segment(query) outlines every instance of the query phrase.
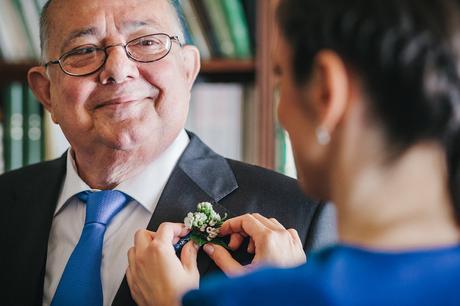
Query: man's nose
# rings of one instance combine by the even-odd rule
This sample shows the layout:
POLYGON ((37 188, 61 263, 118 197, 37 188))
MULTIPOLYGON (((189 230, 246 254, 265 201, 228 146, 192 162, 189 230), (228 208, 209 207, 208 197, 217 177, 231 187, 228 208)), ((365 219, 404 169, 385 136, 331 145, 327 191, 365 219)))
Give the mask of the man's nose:
POLYGON ((137 67, 137 63, 129 58, 126 53, 125 49, 122 44, 118 44, 110 46, 106 50, 107 58, 99 76, 100 81, 102 84, 117 83, 115 84, 122 83, 129 79, 135 78, 139 76, 139 72, 137 67))

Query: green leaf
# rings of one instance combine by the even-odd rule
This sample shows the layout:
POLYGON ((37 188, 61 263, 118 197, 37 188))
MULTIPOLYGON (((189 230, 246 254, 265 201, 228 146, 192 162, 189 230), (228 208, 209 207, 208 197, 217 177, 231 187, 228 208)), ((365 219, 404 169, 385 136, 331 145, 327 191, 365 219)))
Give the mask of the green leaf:
POLYGON ((200 247, 207 243, 211 243, 219 245, 227 249, 229 249, 227 244, 219 237, 215 238, 210 241, 208 241, 206 236, 203 233, 192 230, 191 234, 190 235, 190 239, 196 243, 200 247))
POLYGON ((209 243, 208 242, 205 236, 199 233, 198 233, 194 230, 193 230, 190 236, 191 240, 195 242, 200 247, 207 243, 209 243))

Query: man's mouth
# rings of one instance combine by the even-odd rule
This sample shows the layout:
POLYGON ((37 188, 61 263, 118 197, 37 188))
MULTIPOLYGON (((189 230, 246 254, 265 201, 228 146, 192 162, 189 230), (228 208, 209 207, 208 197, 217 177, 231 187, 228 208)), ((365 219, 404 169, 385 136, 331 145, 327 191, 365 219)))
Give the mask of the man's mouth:
POLYGON ((96 104, 95 110, 96 109, 103 107, 113 106, 114 107, 123 106, 127 106, 145 99, 140 99, 136 97, 116 97, 118 98, 113 98, 96 104))
POLYGON ((125 86, 123 87, 112 88, 112 90, 108 89, 98 91, 91 99, 94 102, 92 103, 93 109, 105 108, 103 107, 116 108, 128 107, 139 103, 149 101, 156 101, 160 93, 158 89, 152 86, 148 87, 142 86, 125 86))

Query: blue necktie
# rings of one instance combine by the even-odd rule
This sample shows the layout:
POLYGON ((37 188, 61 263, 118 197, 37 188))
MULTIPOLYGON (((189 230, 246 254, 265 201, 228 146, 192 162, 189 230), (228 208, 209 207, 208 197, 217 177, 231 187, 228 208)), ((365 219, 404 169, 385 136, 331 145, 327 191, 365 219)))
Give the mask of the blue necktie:
POLYGON ((85 191, 77 195, 79 199, 86 203, 86 213, 85 222, 81 236, 67 263, 52 301, 51 306, 66 306, 77 305, 100 306, 103 304, 103 298, 101 278, 100 273, 102 254, 103 241, 106 227, 114 216, 120 211, 128 201, 129 197, 120 191, 107 190, 105 191, 93 192, 85 191))

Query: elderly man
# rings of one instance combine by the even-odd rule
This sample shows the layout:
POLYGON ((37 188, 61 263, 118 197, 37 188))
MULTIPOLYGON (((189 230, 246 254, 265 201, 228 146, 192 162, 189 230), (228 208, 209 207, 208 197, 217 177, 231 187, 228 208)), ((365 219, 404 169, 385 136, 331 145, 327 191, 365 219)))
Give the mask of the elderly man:
MULTIPOLYGON (((174 10, 168 0, 51 0, 44 7, 41 23, 43 65, 32 68, 28 74, 29 83, 37 97, 63 131, 72 148, 59 159, 39 164, 5 174, 0 179, 2 202, 0 213, 5 219, 0 225, 4 249, 2 256, 3 270, 2 305, 133 305, 126 281, 127 251, 133 244, 135 232, 140 229, 156 230, 163 221, 179 222, 202 201, 212 202, 217 211, 233 216, 252 211, 275 217, 287 227, 295 228, 308 249, 312 223, 321 206, 304 198, 295 181, 260 168, 225 159, 213 152, 194 135, 184 131, 191 88, 200 67, 199 54, 194 46, 183 45, 181 28, 174 10)), ((204 253, 199 253, 198 264, 201 275, 218 269, 204 253)), ((243 264, 251 261, 244 248, 235 255, 243 264)))

